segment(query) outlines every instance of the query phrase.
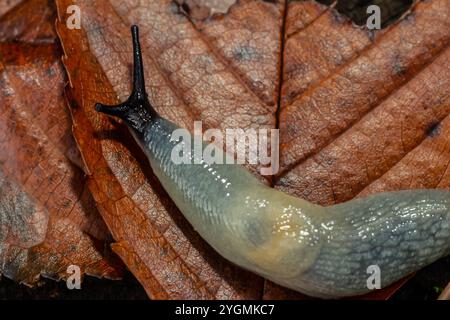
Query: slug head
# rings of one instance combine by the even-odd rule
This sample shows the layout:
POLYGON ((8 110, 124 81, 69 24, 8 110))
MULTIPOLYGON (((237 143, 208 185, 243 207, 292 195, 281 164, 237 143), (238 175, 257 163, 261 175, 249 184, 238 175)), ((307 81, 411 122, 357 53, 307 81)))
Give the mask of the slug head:
POLYGON ((129 97, 125 102, 112 106, 99 103, 95 104, 95 109, 98 111, 109 115, 118 117, 123 120, 130 127, 141 133, 144 129, 146 124, 159 117, 159 116, 148 100, 147 94, 145 90, 145 84, 143 67, 142 56, 139 40, 138 26, 134 25, 131 28, 133 43, 134 69, 133 74, 133 88, 129 97))

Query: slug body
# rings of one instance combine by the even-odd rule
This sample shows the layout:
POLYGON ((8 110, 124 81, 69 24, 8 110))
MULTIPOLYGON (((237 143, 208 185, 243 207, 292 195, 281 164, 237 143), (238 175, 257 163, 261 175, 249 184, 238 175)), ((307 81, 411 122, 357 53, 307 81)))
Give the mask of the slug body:
POLYGON ((217 251, 225 258, 276 283, 312 296, 321 297, 339 297, 363 294, 370 291, 367 284, 374 265, 380 272, 381 287, 384 287, 450 253, 450 190, 417 190, 383 193, 328 207, 319 206, 289 195, 266 186, 243 167, 231 164, 175 164, 171 159, 172 150, 180 142, 171 140, 172 132, 179 128, 171 122, 160 117, 151 106, 146 96, 137 26, 132 26, 134 52, 134 89, 129 99, 116 107, 96 104, 97 110, 123 119, 146 155, 154 172, 173 201, 199 234, 217 251))

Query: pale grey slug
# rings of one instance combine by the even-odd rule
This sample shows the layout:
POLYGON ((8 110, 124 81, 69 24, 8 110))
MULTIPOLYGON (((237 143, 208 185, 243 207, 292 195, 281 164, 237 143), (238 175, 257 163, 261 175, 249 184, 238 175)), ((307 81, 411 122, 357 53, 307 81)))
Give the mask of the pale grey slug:
POLYGON ((233 164, 176 164, 171 161, 171 151, 178 142, 171 139, 172 132, 180 127, 158 115, 149 102, 145 89, 143 66, 137 27, 132 26, 134 62, 133 92, 126 101, 116 106, 96 104, 96 110, 122 119, 129 127, 132 134, 148 158, 154 172, 169 195, 192 226, 214 249, 231 262, 284 286, 312 296, 330 298, 359 295, 368 292, 367 280, 370 276, 368 269, 372 265, 379 266, 381 283, 384 287, 450 253, 450 190, 413 190, 383 193, 327 207, 316 205, 276 190, 265 185, 243 167, 233 164))

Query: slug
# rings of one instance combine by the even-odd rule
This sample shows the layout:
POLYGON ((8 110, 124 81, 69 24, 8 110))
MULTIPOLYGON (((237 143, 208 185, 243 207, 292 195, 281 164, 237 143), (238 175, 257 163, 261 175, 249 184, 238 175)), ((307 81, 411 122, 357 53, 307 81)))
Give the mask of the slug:
MULTIPOLYGON (((382 288, 450 253, 450 190, 412 190, 382 193, 327 207, 323 207, 289 195, 266 186, 243 167, 235 164, 208 164, 204 161, 200 164, 176 164, 171 161, 171 151, 179 143, 171 138, 173 131, 180 127, 159 116, 148 100, 145 88, 143 66, 137 26, 132 26, 134 64, 133 87, 130 98, 115 107, 96 103, 96 110, 123 120, 146 155, 154 172, 171 198, 195 230, 221 255, 235 264, 260 275, 278 284, 314 297, 331 298, 360 295, 369 292, 368 279, 371 275, 370 270, 378 270, 382 288)), ((230 157, 222 151, 221 157, 230 157)))

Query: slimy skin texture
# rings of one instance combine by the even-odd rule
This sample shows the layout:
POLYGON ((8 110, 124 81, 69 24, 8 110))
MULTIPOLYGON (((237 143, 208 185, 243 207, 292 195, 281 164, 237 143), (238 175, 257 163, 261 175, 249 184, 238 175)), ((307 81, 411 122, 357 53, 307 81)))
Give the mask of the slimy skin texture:
POLYGON ((145 89, 137 26, 132 26, 134 52, 134 87, 130 98, 118 106, 95 105, 97 110, 123 119, 146 155, 154 172, 171 198, 196 231, 218 252, 227 259, 276 283, 312 296, 330 298, 359 295, 370 291, 367 284, 369 266, 375 265, 380 268, 381 287, 384 287, 450 253, 450 190, 414 190, 383 193, 328 207, 319 206, 268 187, 240 165, 231 164, 175 164, 171 159, 172 150, 180 142, 171 140, 172 132, 180 127, 158 116, 148 101, 145 89))

